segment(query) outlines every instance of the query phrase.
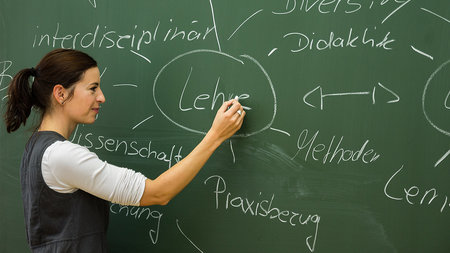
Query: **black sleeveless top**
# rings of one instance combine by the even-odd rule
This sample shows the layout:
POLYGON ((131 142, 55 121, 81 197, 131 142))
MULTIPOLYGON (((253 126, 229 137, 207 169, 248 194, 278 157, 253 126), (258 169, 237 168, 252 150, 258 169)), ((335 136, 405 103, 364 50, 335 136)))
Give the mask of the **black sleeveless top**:
POLYGON ((49 188, 43 178, 41 168, 42 158, 45 151, 50 145, 57 141, 65 141, 64 137, 55 132, 35 132, 26 145, 21 164, 20 176, 27 237, 28 242, 33 252, 84 252, 107 252, 106 241, 106 232, 108 224, 109 206, 108 202, 85 192, 81 190, 71 193, 59 193, 49 188))

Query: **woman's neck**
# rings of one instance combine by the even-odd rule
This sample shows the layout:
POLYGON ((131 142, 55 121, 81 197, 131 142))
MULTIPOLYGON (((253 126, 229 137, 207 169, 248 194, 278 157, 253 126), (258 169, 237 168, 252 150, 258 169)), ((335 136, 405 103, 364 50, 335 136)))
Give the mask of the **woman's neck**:
POLYGON ((60 134, 68 140, 70 136, 76 127, 76 124, 71 124, 67 122, 68 121, 63 118, 65 117, 60 117, 54 114, 45 114, 43 117, 42 121, 38 129, 38 131, 52 131, 56 132, 60 134))

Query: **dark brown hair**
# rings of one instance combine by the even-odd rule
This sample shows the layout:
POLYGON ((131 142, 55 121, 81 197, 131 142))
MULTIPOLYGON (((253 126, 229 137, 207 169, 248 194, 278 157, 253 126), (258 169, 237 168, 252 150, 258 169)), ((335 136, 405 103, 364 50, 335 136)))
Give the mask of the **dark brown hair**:
MULTIPOLYGON (((41 112, 41 121, 44 114, 50 109, 51 103, 51 95, 55 85, 60 84, 67 89, 77 82, 82 79, 84 72, 89 69, 97 66, 97 62, 91 57, 85 53, 76 50, 68 49, 55 49, 44 56, 36 67, 24 69, 18 72, 14 77, 9 86, 8 95, 8 99, 6 105, 6 111, 4 116, 8 134, 18 129, 21 124, 25 125, 33 107, 41 112), (34 78, 30 86, 30 77, 34 78)), ((73 90, 70 95, 73 95, 73 90)))

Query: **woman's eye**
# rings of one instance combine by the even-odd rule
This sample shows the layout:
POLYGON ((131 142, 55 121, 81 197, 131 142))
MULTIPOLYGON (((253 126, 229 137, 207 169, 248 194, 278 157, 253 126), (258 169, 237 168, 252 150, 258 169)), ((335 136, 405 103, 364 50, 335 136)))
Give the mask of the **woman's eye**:
POLYGON ((92 87, 91 89, 94 93, 96 91, 97 87, 92 87))

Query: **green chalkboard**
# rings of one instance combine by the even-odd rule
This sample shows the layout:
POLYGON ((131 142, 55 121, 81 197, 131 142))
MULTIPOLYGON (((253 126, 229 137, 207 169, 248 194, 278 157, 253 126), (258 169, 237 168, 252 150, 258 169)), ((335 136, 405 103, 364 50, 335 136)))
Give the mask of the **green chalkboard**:
MULTIPOLYGON (((108 237, 111 252, 430 252, 450 252, 450 156, 450 2, 443 0, 354 0, 206 1, 115 1, 93 0, 65 1, 48 0, 34 1, 0 1, 0 97, 3 112, 9 80, 20 69, 35 66, 43 55, 54 48, 74 48, 89 53, 98 61, 106 101, 95 124, 78 126, 71 139, 95 152, 107 162, 134 169, 153 179, 189 153, 208 130, 218 105, 224 100, 238 95, 248 114, 243 128, 217 150, 193 182, 167 206, 133 207, 111 205, 108 237)), ((15 133, 7 134, 3 124, 0 128, 0 252, 27 252, 19 179, 19 164, 23 148, 32 128, 31 124, 15 133)))

